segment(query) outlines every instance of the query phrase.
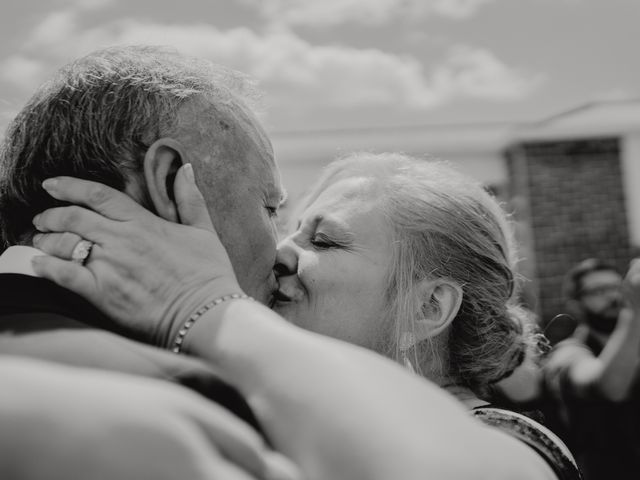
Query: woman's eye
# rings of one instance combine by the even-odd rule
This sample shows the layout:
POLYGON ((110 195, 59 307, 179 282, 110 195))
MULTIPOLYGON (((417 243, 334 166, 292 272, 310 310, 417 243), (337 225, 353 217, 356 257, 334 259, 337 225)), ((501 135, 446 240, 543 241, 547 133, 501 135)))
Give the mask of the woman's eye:
POLYGON ((334 242, 323 236, 320 236, 316 235, 311 239, 310 243, 315 247, 319 249, 327 249, 339 246, 334 242))

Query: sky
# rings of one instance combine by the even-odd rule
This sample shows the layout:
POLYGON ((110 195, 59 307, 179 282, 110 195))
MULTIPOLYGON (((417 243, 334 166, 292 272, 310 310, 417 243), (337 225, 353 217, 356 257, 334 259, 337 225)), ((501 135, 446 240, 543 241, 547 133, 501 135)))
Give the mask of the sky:
POLYGON ((456 124, 537 120, 595 100, 640 98, 640 0, 173 0, 4 0, 0 8, 0 126, 2 130, 44 79, 66 62, 101 47, 118 44, 161 44, 238 69, 256 78, 264 93, 267 130, 281 132, 396 126, 456 124))

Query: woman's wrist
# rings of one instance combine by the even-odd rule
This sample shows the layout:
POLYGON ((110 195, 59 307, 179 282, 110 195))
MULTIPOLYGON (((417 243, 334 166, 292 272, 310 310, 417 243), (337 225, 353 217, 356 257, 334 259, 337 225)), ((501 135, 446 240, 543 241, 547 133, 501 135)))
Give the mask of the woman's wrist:
POLYGON ((218 297, 206 303, 193 313, 184 323, 176 335, 175 338, 170 346, 171 351, 176 354, 181 353, 183 344, 188 333, 198 320, 209 311, 218 307, 225 302, 229 302, 235 300, 248 300, 253 301, 253 298, 243 293, 233 293, 218 297))
POLYGON ((235 298, 221 302, 213 308, 207 309, 189 329, 188 333, 184 337, 181 346, 180 353, 189 355, 200 358, 217 366, 220 366, 221 359, 226 356, 224 350, 226 345, 221 345, 219 341, 220 332, 231 317, 233 323, 237 323, 238 318, 236 314, 230 316, 227 312, 231 309, 237 312, 238 306, 242 312, 254 313, 256 308, 267 308, 249 297, 247 298, 235 298), (243 304, 247 304, 246 308, 243 304))
MULTIPOLYGON (((231 295, 241 296, 245 295, 235 279, 225 278, 220 278, 208 282, 196 288, 189 286, 185 288, 185 293, 174 301, 166 313, 165 318, 167 319, 166 326, 158 332, 154 343, 162 348, 173 349, 177 338, 181 336, 185 337, 184 330, 186 323, 194 324, 204 312, 202 309, 213 302, 231 295)), ((210 305, 205 309, 211 309, 214 305, 210 305)), ((186 328, 190 329, 192 325, 186 328)))

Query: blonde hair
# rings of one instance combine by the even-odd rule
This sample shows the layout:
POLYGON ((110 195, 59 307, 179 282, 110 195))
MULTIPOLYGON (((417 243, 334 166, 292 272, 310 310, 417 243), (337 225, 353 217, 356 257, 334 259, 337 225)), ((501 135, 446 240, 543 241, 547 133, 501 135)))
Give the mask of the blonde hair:
POLYGON ((444 163, 417 159, 398 153, 355 153, 331 163, 307 200, 307 206, 326 188, 340 179, 358 176, 372 179, 373 197, 395 234, 391 246, 393 261, 388 280, 388 320, 381 335, 380 352, 399 361, 407 353, 417 366, 427 363, 454 382, 470 388, 479 396, 487 397, 494 383, 509 375, 522 361, 528 348, 539 341, 532 328, 531 314, 517 304, 518 278, 515 272, 516 255, 510 225, 498 202, 476 182, 464 176, 444 163), (418 295, 417 283, 426 278, 446 278, 458 284, 464 291, 461 306, 446 335, 441 335, 432 341, 423 341, 401 353, 402 336, 415 331, 415 320, 425 317, 422 311, 426 301, 418 295))

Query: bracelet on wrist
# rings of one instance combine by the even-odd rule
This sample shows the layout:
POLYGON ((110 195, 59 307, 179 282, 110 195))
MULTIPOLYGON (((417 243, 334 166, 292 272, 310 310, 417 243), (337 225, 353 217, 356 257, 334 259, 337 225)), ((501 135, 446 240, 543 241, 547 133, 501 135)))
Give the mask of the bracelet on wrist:
POLYGON ((226 301, 238 299, 243 299, 254 300, 253 298, 245 294, 235 293, 233 294, 226 295, 217 298, 209 302, 201 307, 188 318, 182 327, 178 332, 171 348, 172 352, 177 354, 181 353, 181 349, 186 335, 191 328, 200 317, 208 311, 226 301))

